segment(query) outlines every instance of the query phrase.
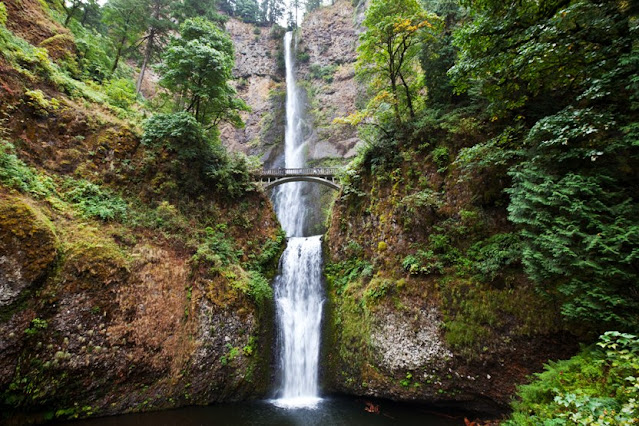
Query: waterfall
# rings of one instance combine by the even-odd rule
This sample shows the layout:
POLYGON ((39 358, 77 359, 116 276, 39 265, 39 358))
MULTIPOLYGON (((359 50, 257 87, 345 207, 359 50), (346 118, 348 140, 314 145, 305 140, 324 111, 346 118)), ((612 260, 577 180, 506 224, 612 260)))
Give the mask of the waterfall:
MULTIPOLYGON (((312 408, 320 401, 318 386, 318 368, 323 300, 321 277, 322 256, 320 236, 304 237, 307 205, 303 195, 303 183, 287 183, 280 186, 273 196, 276 213, 288 237, 288 244, 280 260, 280 271, 275 281, 275 295, 279 361, 281 384, 275 404, 285 408, 312 408)), ((294 74, 294 41, 292 32, 287 32, 284 39, 287 93, 286 104, 285 167, 290 168, 304 167, 306 163, 305 145, 302 134, 303 118, 303 110, 294 74)))
MULTIPOLYGON (((302 130, 303 123, 302 118, 302 104, 295 78, 294 69, 295 63, 294 58, 295 50, 293 45, 294 41, 292 32, 287 32, 284 39, 286 78, 286 120, 285 139, 284 162, 285 168, 300 168, 305 166, 306 160, 305 144, 303 139, 302 130)), ((302 192, 304 183, 300 182, 294 182, 280 186, 275 195, 276 212, 282 226, 289 237, 297 237, 303 234, 306 216, 306 208, 302 192)))

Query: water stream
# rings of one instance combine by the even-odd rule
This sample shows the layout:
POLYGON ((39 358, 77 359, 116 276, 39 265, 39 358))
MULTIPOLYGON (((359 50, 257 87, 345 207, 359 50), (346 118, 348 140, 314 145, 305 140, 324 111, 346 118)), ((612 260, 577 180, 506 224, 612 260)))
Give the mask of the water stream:
MULTIPOLYGON (((279 362, 281 381, 278 398, 273 401, 275 405, 287 408, 314 407, 320 400, 318 385, 318 368, 323 300, 321 280, 321 243, 320 236, 307 237, 303 235, 306 223, 308 206, 303 195, 303 183, 288 183, 280 186, 274 197, 276 213, 288 237, 287 247, 280 260, 280 272, 275 281, 275 293, 279 362)), ((305 145, 302 134, 303 108, 295 78, 295 41, 292 32, 287 32, 284 39, 287 90, 286 109, 285 157, 284 162, 286 168, 297 168, 306 166, 305 145)))

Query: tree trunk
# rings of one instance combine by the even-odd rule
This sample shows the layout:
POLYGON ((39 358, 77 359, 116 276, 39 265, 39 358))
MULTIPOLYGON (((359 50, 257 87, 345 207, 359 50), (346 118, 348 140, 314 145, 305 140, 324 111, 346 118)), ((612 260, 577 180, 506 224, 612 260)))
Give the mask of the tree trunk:
POLYGON ((116 70, 120 59, 125 40, 124 37, 123 37, 120 42, 117 51, 114 63, 111 70, 112 74, 116 70))
POLYGON ((151 56, 153 52, 155 37, 155 27, 151 27, 149 35, 147 41, 147 45, 145 51, 144 59, 136 85, 136 95, 140 93, 143 80, 146 69, 151 56))
POLYGON ((412 101, 409 88, 403 77, 404 76, 400 73, 399 75, 405 90, 407 99, 407 102, 409 109, 411 119, 414 119, 415 117, 412 101))
POLYGON ((65 28, 67 26, 70 21, 71 17, 72 17, 79 5, 78 3, 74 1, 71 8, 67 9, 64 5, 64 0, 63 1, 63 6, 67 14, 64 24, 65 28))

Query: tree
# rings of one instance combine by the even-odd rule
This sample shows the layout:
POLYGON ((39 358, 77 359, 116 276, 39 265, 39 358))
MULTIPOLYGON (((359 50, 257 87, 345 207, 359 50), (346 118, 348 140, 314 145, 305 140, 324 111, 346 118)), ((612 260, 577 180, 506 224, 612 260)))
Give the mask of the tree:
POLYGON ((359 75, 365 77, 372 77, 373 90, 377 92, 377 100, 384 99, 392 104, 395 119, 397 123, 401 123, 404 103, 412 119, 416 115, 413 100, 415 89, 413 85, 418 73, 416 59, 419 49, 420 35, 427 29, 434 29, 434 24, 437 20, 436 15, 425 12, 417 0, 373 0, 368 8, 363 24, 367 29, 360 37, 360 42, 358 60, 356 67, 359 75), (390 84, 389 96, 384 96, 385 88, 390 84))
POLYGON ((235 14, 239 17, 245 22, 250 23, 255 23, 259 22, 260 10, 257 0, 236 0, 235 14))
POLYGON ((69 0, 67 4, 67 0, 61 0, 61 5, 65 12, 65 17, 64 26, 68 26, 69 22, 76 12, 80 10, 81 6, 83 6, 83 0, 69 0))
POLYGON ((140 92, 144 76, 148 65, 159 48, 165 44, 170 31, 176 28, 173 17, 172 2, 169 0, 147 0, 147 8, 152 12, 147 21, 148 27, 145 35, 141 41, 146 43, 144 54, 143 61, 136 85, 136 94, 140 92))
POLYGON ((498 0, 467 0, 466 4, 472 8, 473 22, 463 27, 455 36, 461 57, 451 71, 457 90, 472 90, 487 98, 493 120, 516 121, 525 129, 523 139, 518 141, 521 161, 510 169, 513 184, 510 190, 509 219, 520 227, 523 243, 522 261, 530 278, 561 301, 565 318, 597 330, 616 328, 635 330, 639 324, 639 202, 636 189, 639 185, 639 88, 639 47, 636 42, 639 32, 636 22, 637 4, 632 2, 593 0, 521 0, 517 7, 507 8, 498 0))
POLYGON ((180 27, 180 37, 172 38, 163 56, 163 61, 158 69, 162 75, 161 84, 176 94, 184 111, 191 113, 199 123, 216 125, 222 121, 228 121, 239 126, 243 124, 238 111, 249 109, 245 103, 236 96, 236 92, 228 83, 234 63, 234 52, 232 42, 228 34, 212 23, 200 18, 186 20, 180 27))
POLYGON ((142 0, 111 0, 105 5, 104 16, 104 22, 108 26, 110 35, 115 46, 116 52, 111 71, 115 71, 123 54, 134 46, 140 41, 142 32, 147 28, 147 18, 149 14, 147 4, 142 0))
POLYGON ((322 5, 322 1, 320 0, 306 0, 305 5, 305 10, 307 13, 313 11, 317 9, 322 5))
POLYGON ((466 17, 465 11, 459 4, 457 0, 426 0, 425 5, 426 9, 440 16, 442 20, 442 30, 437 38, 430 38, 421 44, 420 62, 423 73, 424 86, 427 90, 427 98, 430 105, 438 104, 445 105, 465 98, 461 94, 455 95, 447 72, 453 66, 459 53, 457 48, 453 44, 453 33, 461 24, 466 17))
POLYGON ((275 24, 280 19, 284 16, 285 5, 283 0, 263 0, 261 6, 261 22, 269 24, 275 24))

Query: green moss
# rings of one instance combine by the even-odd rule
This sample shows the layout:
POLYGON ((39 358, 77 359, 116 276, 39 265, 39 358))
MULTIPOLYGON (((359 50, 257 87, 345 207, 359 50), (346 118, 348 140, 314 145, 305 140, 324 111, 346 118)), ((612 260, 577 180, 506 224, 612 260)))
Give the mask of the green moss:
POLYGON ((69 242, 65 245, 64 262, 58 280, 71 286, 74 291, 99 290, 113 283, 124 281, 129 272, 129 261, 126 255, 112 240, 104 238, 97 229, 85 226, 72 230, 73 234, 67 236, 69 242))
POLYGON ((53 225, 43 213, 28 204, 23 199, 16 197, 4 197, 0 195, 0 249, 5 256, 12 257, 20 264, 21 278, 28 282, 32 282, 41 277, 56 258, 59 246, 59 242, 53 225))
POLYGON ((8 18, 6 7, 4 3, 2 2, 0 2, 0 26, 5 26, 8 18))

